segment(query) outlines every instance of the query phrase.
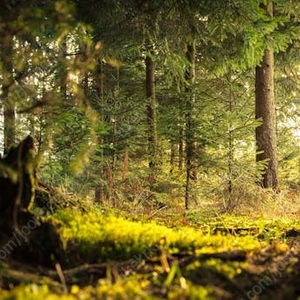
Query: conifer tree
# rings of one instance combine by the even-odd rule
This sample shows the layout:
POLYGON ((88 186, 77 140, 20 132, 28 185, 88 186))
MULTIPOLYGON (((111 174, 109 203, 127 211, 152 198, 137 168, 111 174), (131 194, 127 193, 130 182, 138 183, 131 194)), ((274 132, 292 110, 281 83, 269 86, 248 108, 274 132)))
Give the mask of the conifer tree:
POLYGON ((261 125, 256 128, 257 157, 256 155, 257 162, 265 162, 266 166, 260 183, 263 187, 278 190, 279 188, 277 152, 277 134, 274 88, 274 53, 284 52, 291 47, 299 38, 298 21, 294 18, 299 15, 299 5, 291 2, 282 1, 281 3, 267 0, 266 4, 260 4, 263 10, 269 19, 269 23, 274 27, 266 38, 267 44, 264 50, 261 62, 256 68, 256 118, 261 120, 261 125), (293 16, 290 14, 293 9, 293 16))
POLYGON ((194 89, 195 81, 195 60, 196 44, 194 40, 192 43, 188 44, 187 49, 187 59, 189 63, 188 69, 186 72, 186 78, 187 84, 186 88, 187 98, 185 99, 186 103, 186 110, 185 115, 186 123, 185 132, 186 154, 186 175, 185 198, 185 208, 189 210, 189 206, 191 190, 190 181, 197 179, 197 172, 195 152, 196 148, 195 135, 195 121, 194 123, 195 115, 195 93, 194 89))
MULTIPOLYGON (((276 130, 275 96, 274 93, 274 53, 271 47, 264 51, 263 57, 260 65, 256 67, 255 88, 255 97, 256 101, 255 112, 256 119, 260 119, 262 123, 256 129, 256 134, 257 152, 256 159, 258 163, 264 161, 266 162, 266 166, 261 183, 263 187, 277 189, 279 184, 278 179, 277 145, 276 130)), ((267 6, 265 7, 267 15, 272 18, 273 16, 273 1, 268 1, 267 6)))

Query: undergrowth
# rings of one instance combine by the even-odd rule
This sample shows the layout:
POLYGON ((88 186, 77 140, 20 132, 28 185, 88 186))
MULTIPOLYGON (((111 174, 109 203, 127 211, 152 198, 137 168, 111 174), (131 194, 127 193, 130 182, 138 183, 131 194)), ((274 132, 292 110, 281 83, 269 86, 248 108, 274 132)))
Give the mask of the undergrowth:
MULTIPOLYGON (((297 237, 300 227, 300 220, 294 216, 283 214, 269 218, 262 214, 237 214, 217 213, 210 210, 200 210, 195 208, 185 213, 175 206, 159 210, 145 211, 140 217, 134 214, 134 210, 129 212, 92 205, 89 210, 84 210, 67 208, 61 209, 46 217, 59 224, 59 231, 64 243, 67 259, 62 266, 63 271, 85 265, 88 271, 67 277, 65 282, 60 278, 61 289, 57 290, 39 280, 30 280, 17 286, 11 285, 10 289, 0 289, 0 299, 204 299, 229 299, 248 298, 256 284, 283 260, 288 267, 287 276, 298 276, 295 255, 291 258, 287 253, 298 253, 295 247, 298 243, 297 237), (96 273, 90 274, 89 266, 96 268, 96 273), (291 240, 291 232, 296 235, 295 239, 291 240), (152 215, 151 220, 147 216, 152 215)), ((272 291, 265 287, 261 293, 266 293, 267 300, 272 291)))

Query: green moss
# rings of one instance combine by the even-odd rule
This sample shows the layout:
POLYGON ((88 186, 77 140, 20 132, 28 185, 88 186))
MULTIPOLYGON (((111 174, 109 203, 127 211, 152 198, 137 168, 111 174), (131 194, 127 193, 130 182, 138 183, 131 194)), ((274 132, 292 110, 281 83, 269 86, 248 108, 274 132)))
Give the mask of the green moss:
MULTIPOLYGON (((27 281, 27 285, 22 285, 9 291, 1 290, 0 295, 1 299, 148 299, 215 299, 232 297, 236 291, 235 281, 246 282, 245 290, 256 284, 260 278, 260 274, 253 276, 248 272, 249 263, 254 262, 255 253, 266 253, 272 257, 280 256, 288 250, 285 240, 284 231, 293 228, 300 228, 300 222, 293 219, 275 219, 271 220, 260 218, 250 220, 243 216, 218 216, 204 223, 209 230, 202 230, 203 226, 200 221, 195 228, 188 227, 172 228, 151 222, 133 221, 129 220, 124 217, 117 217, 111 212, 104 211, 99 208, 95 208, 88 212, 73 211, 65 209, 57 212, 50 217, 61 224, 60 231, 71 260, 73 252, 76 260, 73 264, 92 262, 109 262, 106 271, 106 276, 94 284, 80 287, 76 285, 69 286, 68 293, 60 295, 42 281, 27 281), (120 267, 118 276, 112 266, 129 259, 129 274, 120 267), (241 234, 236 229, 245 228, 245 233, 241 234), (225 231, 217 231, 213 228, 223 228, 225 231), (238 254, 245 254, 245 259, 238 254), (185 262, 184 257, 191 259, 185 262)), ((72 284, 79 284, 81 278, 77 278, 72 284)), ((292 274, 294 270, 292 265, 287 271, 292 274)), ((259 270, 252 266, 252 270, 259 270)))
POLYGON ((103 215, 99 212, 82 213, 65 210, 55 214, 55 217, 64 223, 62 231, 62 235, 69 245, 75 244, 80 246, 78 250, 84 259, 88 260, 92 257, 97 256, 102 259, 124 259, 132 257, 142 252, 146 249, 153 249, 153 253, 157 254, 162 250, 171 253, 185 252, 198 254, 205 253, 231 251, 236 249, 249 250, 259 249, 262 245, 262 242, 258 241, 255 237, 249 236, 238 237, 234 236, 217 234, 216 235, 204 234, 200 230, 189 228, 172 229, 152 222, 145 223, 132 221, 112 215, 103 215))
POLYGON ((9 291, 1 290, 0 293, 0 298, 4 300, 23 300, 27 299, 34 300, 72 300, 77 299, 72 295, 60 295, 52 293, 49 289, 47 285, 43 285, 31 284, 29 285, 22 285, 15 288, 9 291))

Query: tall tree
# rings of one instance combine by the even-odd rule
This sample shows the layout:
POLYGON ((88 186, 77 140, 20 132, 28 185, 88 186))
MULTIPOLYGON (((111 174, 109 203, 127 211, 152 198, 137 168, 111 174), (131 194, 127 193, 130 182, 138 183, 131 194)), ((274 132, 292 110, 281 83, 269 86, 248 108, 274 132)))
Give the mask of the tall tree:
POLYGON ((189 65, 186 71, 186 90, 187 94, 186 105, 186 124, 185 133, 186 155, 186 172, 185 195, 185 208, 188 209, 190 200, 191 192, 190 180, 196 179, 197 175, 196 176, 197 170, 195 164, 196 159, 195 154, 196 143, 195 142, 195 126, 194 117, 195 96, 194 92, 195 76, 195 59, 196 45, 195 40, 187 45, 187 58, 189 65))
MULTIPOLYGON (((277 148, 276 127, 275 99, 274 90, 274 50, 270 47, 264 51, 264 54, 260 65, 256 66, 255 85, 255 118, 261 120, 261 125, 256 128, 256 139, 257 149, 256 160, 258 163, 265 162, 266 164, 261 182, 261 185, 265 188, 270 188, 277 190, 279 186, 278 173, 277 148)), ((273 17, 273 1, 268 1, 267 5, 264 8, 269 17, 273 17)))
POLYGON ((155 168, 157 165, 157 133, 156 110, 156 106, 155 83, 155 65, 153 59, 150 55, 147 55, 145 60, 146 66, 146 86, 147 108, 147 112, 148 134, 148 144, 149 166, 151 168, 155 168))
POLYGON ((9 149, 15 142, 15 98, 12 96, 11 89, 14 83, 13 72, 12 56, 13 46, 13 37, 8 30, 0 33, 2 37, 1 45, 0 47, 2 67, 2 76, 3 80, 2 85, 2 94, 1 96, 3 105, 4 125, 4 153, 7 153, 9 149))

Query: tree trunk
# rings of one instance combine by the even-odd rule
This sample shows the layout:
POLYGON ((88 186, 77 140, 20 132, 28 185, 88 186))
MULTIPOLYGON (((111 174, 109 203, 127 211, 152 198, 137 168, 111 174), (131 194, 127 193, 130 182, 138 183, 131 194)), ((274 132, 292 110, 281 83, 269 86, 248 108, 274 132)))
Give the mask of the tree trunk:
POLYGON ((197 178, 195 163, 195 136, 194 132, 195 128, 193 112, 194 110, 195 95, 194 94, 195 70, 195 41, 187 46, 187 58, 190 64, 189 68, 186 72, 186 79, 187 83, 186 90, 187 96, 188 94, 186 105, 186 126, 185 130, 186 158, 186 174, 185 197, 185 208, 188 209, 191 195, 191 180, 197 178))
MULTIPOLYGON (((265 161, 266 165, 262 179, 260 183, 263 188, 271 188, 276 191, 279 187, 278 174, 277 148, 276 125, 275 101, 274 88, 274 81, 273 77, 274 73, 274 54, 272 49, 265 50, 261 65, 256 67, 255 98, 256 110, 255 108, 256 119, 260 119, 263 123, 256 128, 256 140, 257 148, 256 159, 257 163, 265 161)), ((271 1, 266 9, 269 15, 273 17, 273 4, 271 1)))
POLYGON ((156 107, 155 84, 155 65, 153 59, 148 55, 145 60, 146 66, 146 87, 147 107, 147 111, 148 133, 148 144, 149 166, 153 170, 157 165, 157 130, 156 111, 156 107))
POLYGON ((60 93, 62 98, 64 102, 67 102, 67 87, 68 75, 68 71, 64 62, 66 61, 67 51, 67 44, 66 39, 64 39, 60 46, 59 51, 59 56, 61 60, 61 73, 59 74, 60 78, 59 77, 60 83, 60 93))
POLYGON ((228 134, 228 185, 227 187, 228 191, 228 195, 227 210, 231 211, 233 208, 234 203, 233 202, 233 179, 234 181, 233 175, 234 153, 234 139, 233 124, 232 117, 234 102, 234 97, 232 89, 232 76, 230 71, 229 76, 229 85, 230 83, 228 99, 229 97, 229 110, 230 116, 228 134))
POLYGON ((170 151, 171 149, 170 156, 170 174, 171 172, 172 174, 175 167, 176 148, 176 144, 175 141, 171 140, 170 143, 170 151))
POLYGON ((117 102, 119 97, 120 91, 120 69, 118 66, 116 69, 116 78, 117 80, 114 95, 114 108, 113 121, 112 119, 113 125, 113 148, 112 167, 113 173, 114 173, 116 168, 117 162, 117 153, 116 148, 117 150, 117 141, 118 125, 118 121, 117 102))
POLYGON ((4 123, 4 153, 6 154, 11 146, 15 144, 15 99, 10 94, 10 89, 14 83, 13 76, 12 54, 13 46, 13 37, 7 33, 2 39, 1 48, 2 75, 3 79, 2 88, 2 94, 1 96, 3 105, 4 123))
MULTIPOLYGON (((99 59, 97 68, 95 72, 95 81, 96 89, 98 93, 101 100, 102 101, 104 93, 104 79, 103 64, 101 59, 99 59)), ((98 183, 98 184, 95 188, 94 198, 95 202, 102 203, 103 203, 104 197, 104 190, 103 183, 98 183)), ((99 177, 101 178, 101 182, 103 181, 105 173, 104 168, 105 163, 103 153, 102 151, 99 155, 101 156, 101 165, 99 169, 99 177)), ((103 138, 98 137, 98 141, 99 145, 103 144, 103 138)), ((101 112, 101 121, 103 124, 104 120, 104 117, 102 111, 101 112)))
POLYGON ((129 150, 126 148, 125 150, 123 162, 122 173, 122 181, 125 181, 127 177, 128 170, 129 160, 129 150))
POLYGON ((178 157, 179 155, 178 162, 178 169, 181 171, 183 169, 184 155, 184 141, 183 137, 184 133, 183 126, 184 125, 180 124, 179 128, 179 132, 178 149, 178 157))

